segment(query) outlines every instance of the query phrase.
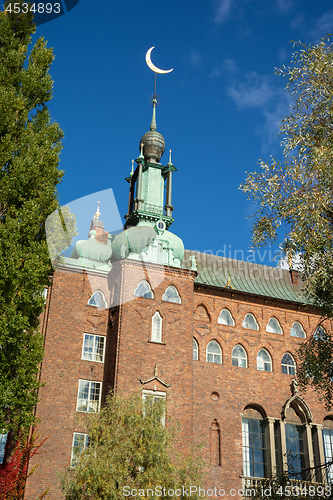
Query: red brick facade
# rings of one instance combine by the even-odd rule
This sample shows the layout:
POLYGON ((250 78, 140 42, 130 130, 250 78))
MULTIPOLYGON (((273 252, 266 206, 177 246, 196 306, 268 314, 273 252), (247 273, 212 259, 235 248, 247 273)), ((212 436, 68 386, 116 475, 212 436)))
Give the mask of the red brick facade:
MULTIPOLYGON (((236 498, 230 491, 242 488, 243 461, 242 440, 242 416, 248 407, 261 412, 267 431, 268 474, 275 459, 272 455, 273 426, 284 419, 283 408, 292 395, 291 386, 294 376, 281 373, 281 357, 287 352, 295 356, 300 340, 289 335, 294 321, 300 321, 308 337, 314 330, 319 317, 300 304, 238 292, 229 288, 215 288, 195 283, 196 271, 167 267, 163 269, 163 282, 153 289, 154 298, 135 297, 134 292, 139 282, 147 276, 150 283, 160 280, 162 267, 152 264, 143 267, 139 261, 126 259, 116 262, 108 275, 100 275, 97 287, 119 305, 103 310, 87 305, 94 283, 94 274, 68 268, 60 268, 55 274, 49 293, 45 321, 45 356, 42 366, 42 381, 46 384, 40 391, 40 402, 37 407, 37 416, 41 422, 37 427, 40 438, 47 438, 41 452, 32 462, 31 467, 39 463, 38 468, 28 481, 24 500, 32 500, 49 486, 49 499, 61 500, 60 475, 70 467, 73 432, 85 432, 85 413, 76 411, 79 379, 102 382, 102 401, 108 391, 113 388, 125 394, 142 390, 158 391, 167 393, 168 413, 181 422, 180 449, 185 449, 191 442, 203 444, 202 452, 207 468, 207 486, 224 489, 226 498, 236 498), (105 363, 81 359, 84 333, 106 336, 105 363), (210 340, 217 340, 222 350, 222 364, 206 362, 206 348, 210 340), (162 342, 151 342, 152 318, 157 310, 162 318, 162 342), (257 353, 264 347, 272 359, 272 371, 258 371, 257 366, 257 353), (242 345, 247 355, 247 367, 232 366, 232 350, 238 344, 242 345), (175 285, 181 298, 181 304, 163 301, 162 297, 168 285, 175 285), (218 318, 222 308, 229 308, 236 326, 218 325, 218 318), (244 317, 250 311, 255 317, 260 329, 252 330, 241 327, 244 317), (265 329, 271 316, 277 318, 283 330, 283 334, 269 333, 265 329), (194 337, 199 345, 199 360, 193 360, 192 347, 194 337)), ((302 421, 302 410, 298 412, 307 437, 313 425, 314 442, 305 444, 313 456, 312 443, 316 448, 316 455, 322 458, 323 450, 317 430, 328 415, 315 394, 310 390, 299 399, 297 393, 290 403, 294 409, 304 401, 312 413, 312 421, 302 421)))

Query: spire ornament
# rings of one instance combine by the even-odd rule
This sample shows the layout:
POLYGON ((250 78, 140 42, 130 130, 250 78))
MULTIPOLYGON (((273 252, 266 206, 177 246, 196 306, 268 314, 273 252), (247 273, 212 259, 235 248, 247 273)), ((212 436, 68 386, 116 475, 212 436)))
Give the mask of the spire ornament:
POLYGON ((100 201, 98 201, 98 204, 96 212, 93 218, 93 219, 98 220, 101 214, 99 209, 100 201))

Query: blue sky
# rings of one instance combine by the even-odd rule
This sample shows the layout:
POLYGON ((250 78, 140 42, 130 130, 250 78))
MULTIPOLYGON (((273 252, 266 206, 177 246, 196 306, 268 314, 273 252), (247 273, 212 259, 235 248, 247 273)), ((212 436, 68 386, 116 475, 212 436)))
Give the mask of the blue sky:
MULTIPOLYGON (((172 149, 172 160, 177 169, 173 179, 173 200, 175 221, 170 230, 183 239, 186 248, 240 258, 248 258, 251 236, 251 222, 247 218, 255 209, 238 188, 245 179, 247 172, 258 169, 258 160, 281 155, 280 140, 277 136, 279 120, 288 112, 290 102, 283 78, 274 75, 274 68, 289 63, 293 50, 292 39, 315 44, 328 32, 333 32, 333 5, 331 0, 240 0, 142 1, 124 0, 120 2, 80 0, 77 6, 61 17, 38 27, 37 35, 45 37, 54 49, 55 59, 51 72, 54 82, 54 96, 49 106, 52 116, 65 132, 60 166, 67 172, 59 189, 61 205, 102 190, 112 189, 122 219, 127 210, 128 184, 124 179, 130 172, 132 159, 138 157, 140 137, 149 129, 151 114, 150 97, 154 88, 154 75, 145 63, 145 53, 153 44, 152 61, 163 69, 174 68, 172 73, 158 77, 157 86, 160 102, 157 111, 157 130, 165 136, 166 150, 172 149)), ((84 219, 80 237, 85 238, 98 201, 102 195, 90 196, 85 206, 84 219)), ((105 226, 116 219, 104 195, 100 208, 105 226)), ((256 254, 256 260, 268 263, 278 246, 256 254)), ((166 164, 169 158, 166 151, 160 162, 166 164)))

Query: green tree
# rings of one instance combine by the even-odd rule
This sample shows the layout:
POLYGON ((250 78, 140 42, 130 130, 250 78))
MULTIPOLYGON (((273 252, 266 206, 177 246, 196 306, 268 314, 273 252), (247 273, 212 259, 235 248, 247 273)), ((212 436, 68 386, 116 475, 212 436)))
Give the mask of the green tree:
MULTIPOLYGON (((193 458, 191 454, 184 458, 177 456, 173 447, 177 430, 169 425, 165 429, 163 422, 166 408, 163 400, 150 398, 146 402, 144 406, 140 395, 135 394, 127 399, 118 395, 110 395, 100 413, 92 416, 88 426, 89 446, 74 455, 75 468, 67 473, 63 481, 63 488, 66 500, 123 500, 134 495, 147 497, 147 489, 153 490, 157 487, 162 488, 162 496, 175 499, 175 495, 170 490, 179 489, 177 497, 186 498, 189 493, 189 487, 199 487, 202 477, 200 461, 193 458), (130 490, 137 490, 132 495, 130 490), (183 487, 187 493, 183 493, 183 487)), ((195 499, 200 496, 192 490, 191 497, 195 499)))
MULTIPOLYGON (((283 231, 282 248, 288 257, 297 257, 304 286, 305 300, 319 309, 324 317, 333 317, 333 85, 333 44, 327 36, 319 44, 307 46, 299 43, 299 50, 293 54, 290 66, 275 71, 287 79, 286 89, 290 92, 293 103, 290 114, 282 120, 281 130, 284 158, 282 162, 272 159, 269 163, 260 161, 261 171, 248 174, 245 184, 240 187, 258 206, 253 227, 253 245, 259 246, 276 241, 283 231)), ((322 358, 318 349, 313 349, 315 339, 302 348, 301 355, 302 367, 298 374, 301 386, 311 383, 313 387, 321 392, 328 406, 332 405, 332 371, 326 357, 322 358)), ((326 352, 333 353, 332 336, 326 335, 326 352)))
POLYGON ((35 27, 31 14, 16 14, 0 11, 0 236, 0 431, 11 429, 16 432, 23 428, 28 428, 33 421, 33 408, 37 401, 38 377, 38 368, 43 356, 43 340, 39 330, 39 317, 44 307, 43 290, 49 283, 49 277, 52 272, 45 236, 45 219, 59 206, 55 189, 63 174, 58 168, 62 132, 57 123, 51 122, 46 103, 52 98, 52 82, 49 71, 53 58, 52 49, 48 48, 43 38, 39 38, 28 54, 28 50, 35 27))

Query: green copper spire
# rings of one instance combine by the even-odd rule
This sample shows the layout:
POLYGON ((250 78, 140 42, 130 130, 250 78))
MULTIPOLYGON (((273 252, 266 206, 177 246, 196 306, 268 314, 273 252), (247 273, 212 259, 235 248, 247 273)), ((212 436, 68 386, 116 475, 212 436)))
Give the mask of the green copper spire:
POLYGON ((153 99, 153 110, 152 119, 150 127, 150 131, 156 131, 157 127, 156 120, 156 107, 157 101, 155 97, 153 99))

